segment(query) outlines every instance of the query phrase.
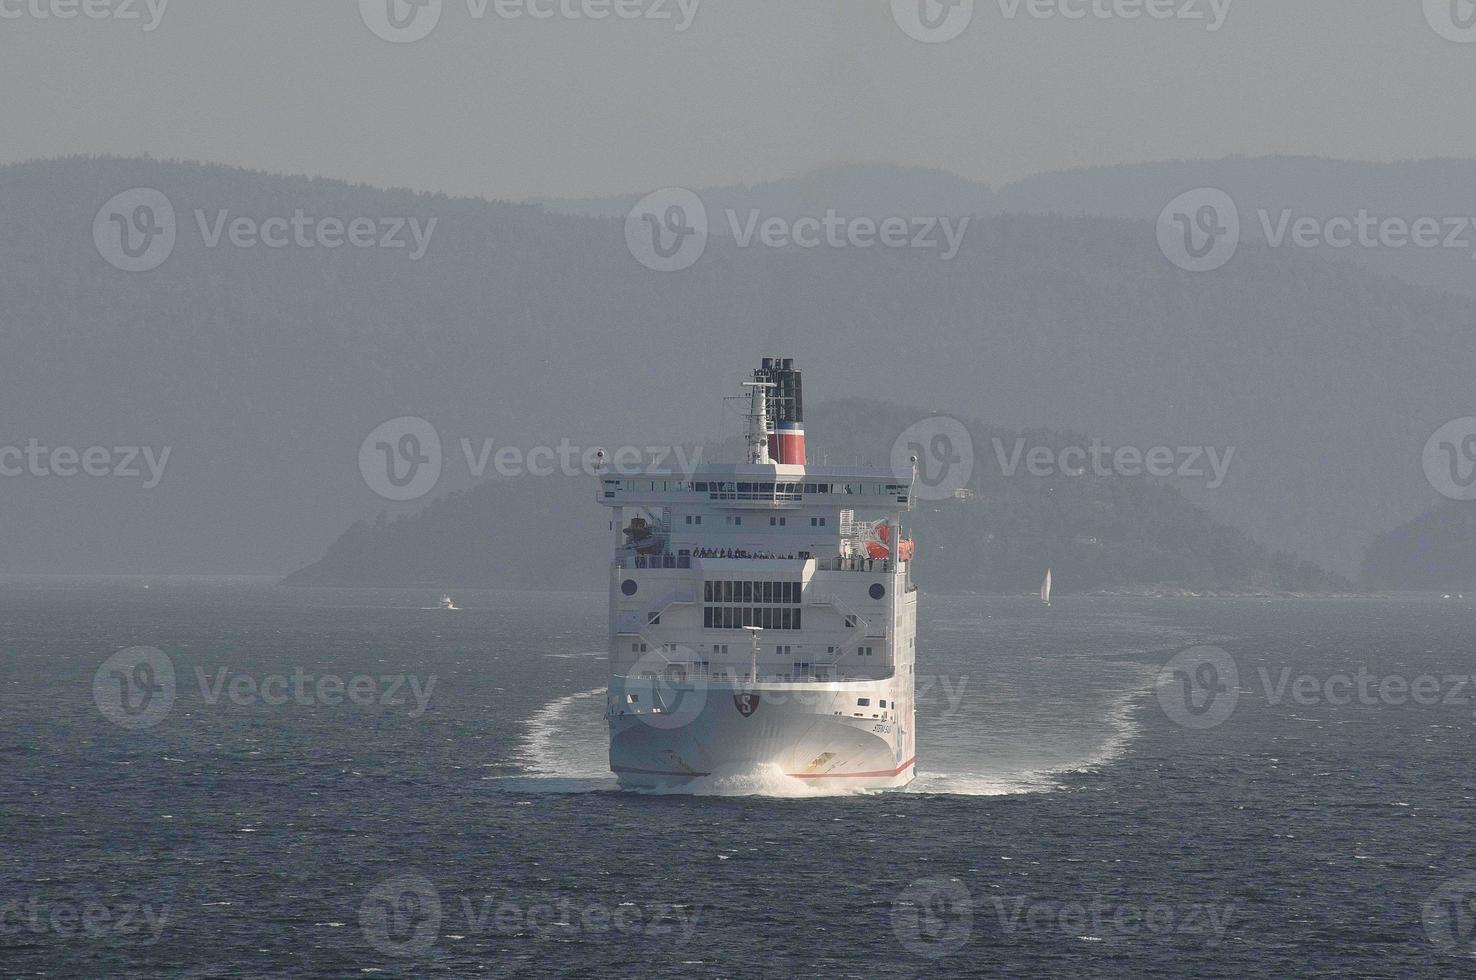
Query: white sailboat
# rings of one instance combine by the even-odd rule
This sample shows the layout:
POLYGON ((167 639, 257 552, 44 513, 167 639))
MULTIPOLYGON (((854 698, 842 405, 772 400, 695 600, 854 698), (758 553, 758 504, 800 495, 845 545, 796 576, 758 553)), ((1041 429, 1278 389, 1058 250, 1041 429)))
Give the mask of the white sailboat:
POLYGON ((1048 567, 1040 591, 1040 597, 1043 604, 1047 606, 1051 605, 1052 575, 1051 571, 1048 567))

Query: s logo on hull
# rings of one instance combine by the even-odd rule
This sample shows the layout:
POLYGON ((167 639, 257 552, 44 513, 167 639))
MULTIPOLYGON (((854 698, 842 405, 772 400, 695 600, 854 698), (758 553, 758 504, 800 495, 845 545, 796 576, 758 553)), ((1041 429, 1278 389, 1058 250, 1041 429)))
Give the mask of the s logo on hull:
POLYGON ((733 695, 734 705, 744 718, 750 717, 758 710, 760 703, 760 695, 753 693, 737 693, 733 695))

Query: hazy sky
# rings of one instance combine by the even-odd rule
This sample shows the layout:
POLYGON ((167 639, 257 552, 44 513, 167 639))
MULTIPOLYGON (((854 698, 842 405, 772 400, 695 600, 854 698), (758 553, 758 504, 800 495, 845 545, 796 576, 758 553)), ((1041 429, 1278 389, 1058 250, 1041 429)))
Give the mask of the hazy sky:
POLYGON ((831 163, 875 161, 934 166, 993 183, 1061 168, 1167 158, 1292 153, 1375 160, 1476 155, 1476 128, 1470 125, 1476 46, 1441 37, 1430 22, 1472 12, 1469 0, 1293 0, 1008 0, 978 0, 962 35, 942 43, 920 43, 898 26, 921 1, 819 0, 679 0, 602 0, 445 0, 432 33, 410 44, 381 40, 366 23, 396 4, 408 19, 408 0, 292 0, 171 0, 153 30, 145 30, 162 0, 0 0, 0 162, 73 153, 151 154, 501 198, 596 195, 677 184, 696 186, 788 176, 831 163), (1092 8, 1129 12, 1148 4, 1201 19, 1102 18, 1092 8), (616 4, 670 19, 565 16, 616 4), (139 14, 138 20, 87 18, 80 9, 139 14), (1209 29, 1225 3, 1230 7, 1219 30, 1209 29))

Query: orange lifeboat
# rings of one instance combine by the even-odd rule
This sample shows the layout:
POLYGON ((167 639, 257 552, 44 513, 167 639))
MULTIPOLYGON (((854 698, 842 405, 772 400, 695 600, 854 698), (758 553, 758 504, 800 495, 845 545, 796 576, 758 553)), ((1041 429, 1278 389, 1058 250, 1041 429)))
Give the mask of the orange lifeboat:
MULTIPOLYGON (((891 553, 890 544, 890 527, 885 521, 873 526, 872 532, 868 537, 866 544, 868 555, 874 559, 884 559, 889 557, 891 553)), ((901 560, 912 561, 914 553, 914 543, 911 539, 903 538, 900 543, 901 560)))

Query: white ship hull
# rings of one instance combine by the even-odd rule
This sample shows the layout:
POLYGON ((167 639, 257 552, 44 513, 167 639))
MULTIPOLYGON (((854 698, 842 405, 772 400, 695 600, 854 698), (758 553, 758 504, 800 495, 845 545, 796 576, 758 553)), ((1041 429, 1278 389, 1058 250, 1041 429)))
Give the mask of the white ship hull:
POLYGON ((917 596, 911 573, 913 546, 904 533, 901 516, 912 508, 915 469, 809 466, 805 460, 801 378, 789 359, 765 358, 748 389, 747 462, 701 465, 688 472, 601 472, 597 498, 611 513, 608 725, 611 768, 623 788, 704 791, 703 784, 751 780, 762 786, 787 782, 843 789, 890 789, 910 783, 915 770, 914 696, 917 596))
POLYGON ((689 788, 699 781, 777 775, 824 789, 886 789, 904 786, 913 779, 915 764, 910 706, 899 710, 893 683, 860 684, 674 684, 633 681, 610 698, 610 765, 622 788, 667 790, 689 788), (658 699, 670 708, 633 711, 622 708, 624 691, 640 692, 643 705, 658 699), (857 694, 868 695, 873 706, 885 701, 887 709, 856 710, 857 694))

